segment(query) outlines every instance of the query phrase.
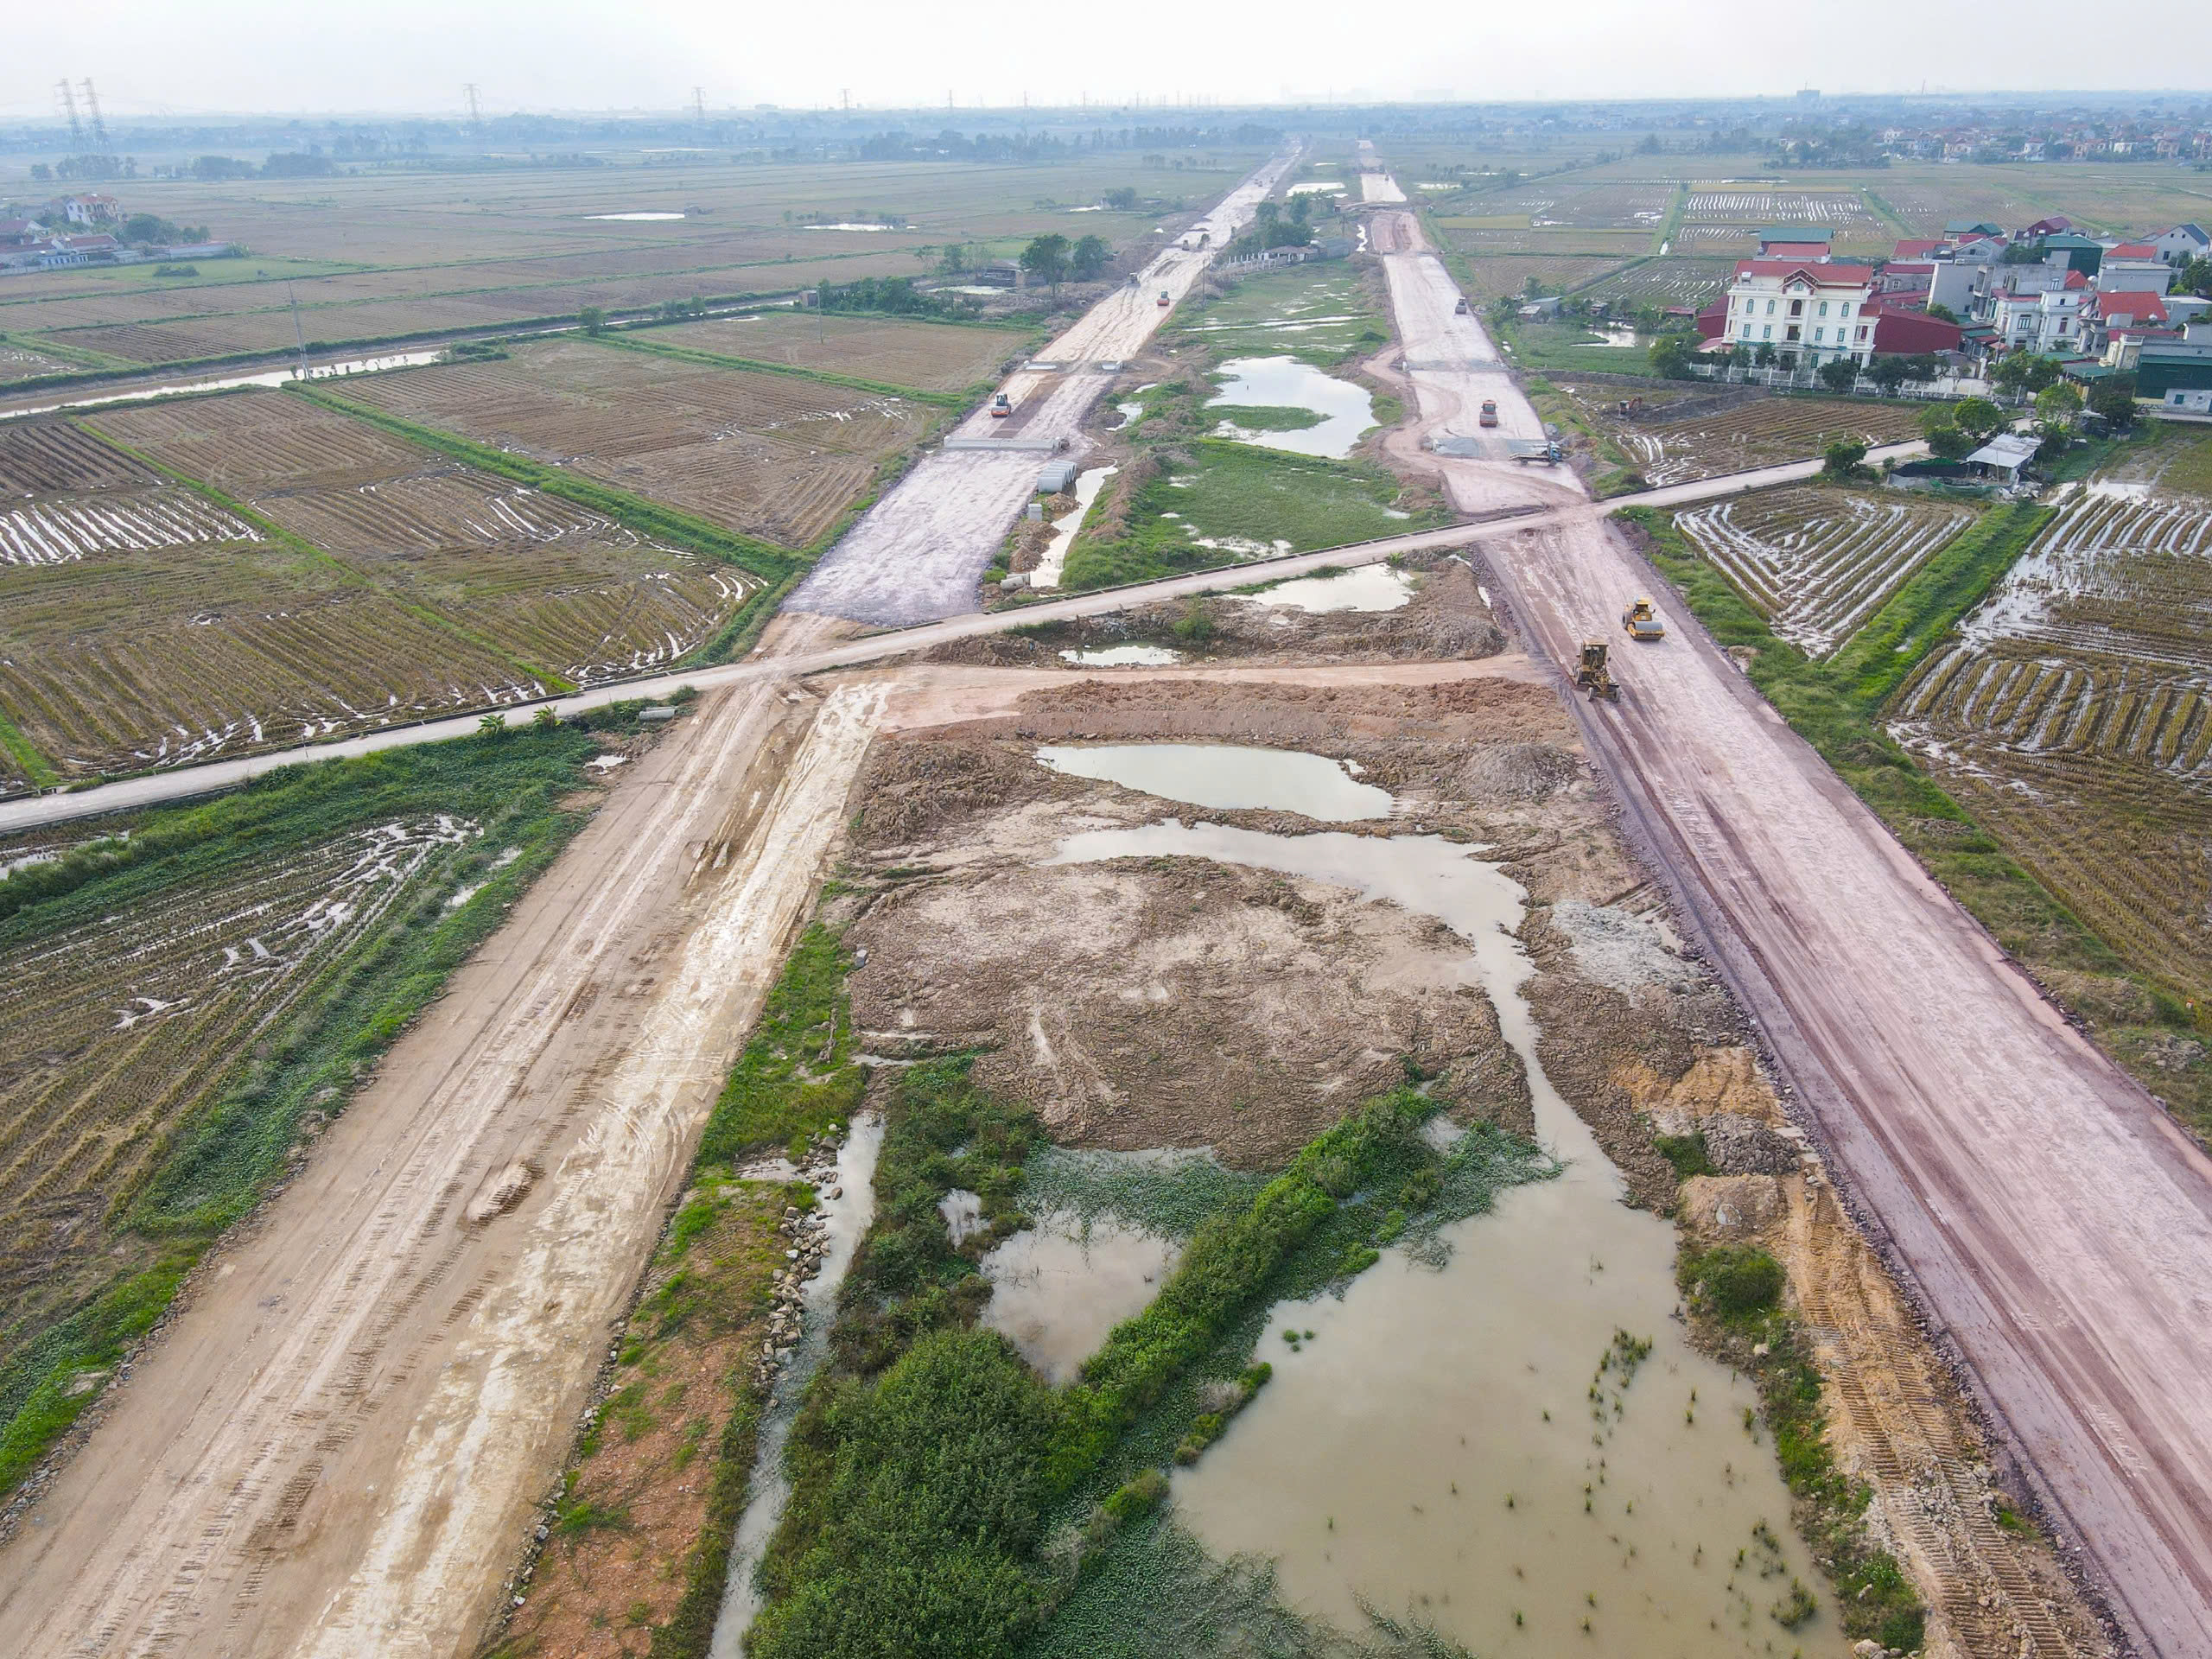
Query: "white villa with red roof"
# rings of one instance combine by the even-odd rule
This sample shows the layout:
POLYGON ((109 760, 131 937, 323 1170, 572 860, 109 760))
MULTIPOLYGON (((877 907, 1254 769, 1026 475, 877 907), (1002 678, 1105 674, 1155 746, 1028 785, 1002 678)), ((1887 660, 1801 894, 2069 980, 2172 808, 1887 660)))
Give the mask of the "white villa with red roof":
POLYGON ((1843 355, 1865 364, 1873 352, 1875 272, 1870 266, 1811 260, 1753 258, 1738 261, 1736 277, 1728 292, 1723 340, 1730 346, 1771 346, 1777 354, 1789 356, 1803 367, 1816 367, 1843 355))

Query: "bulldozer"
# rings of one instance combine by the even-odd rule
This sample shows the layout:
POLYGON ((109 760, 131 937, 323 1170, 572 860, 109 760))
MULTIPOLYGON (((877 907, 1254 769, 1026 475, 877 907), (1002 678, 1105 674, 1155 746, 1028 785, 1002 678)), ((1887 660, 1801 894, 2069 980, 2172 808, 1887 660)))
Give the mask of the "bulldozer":
POLYGON ((1592 699, 1618 701, 1620 689, 1610 674, 1608 664, 1608 646, 1604 640, 1589 640, 1583 643, 1575 683, 1578 689, 1586 690, 1592 699))
POLYGON ((1637 599, 1624 609, 1622 619, 1623 626, 1631 639, 1642 642, 1658 641, 1665 637, 1665 627, 1656 616, 1652 601, 1646 597, 1637 599))

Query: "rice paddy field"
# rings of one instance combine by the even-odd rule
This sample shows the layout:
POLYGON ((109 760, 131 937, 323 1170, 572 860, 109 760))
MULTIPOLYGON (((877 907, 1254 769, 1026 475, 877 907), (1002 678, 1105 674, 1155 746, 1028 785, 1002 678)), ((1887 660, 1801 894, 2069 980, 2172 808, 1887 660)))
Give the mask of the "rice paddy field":
POLYGON ((13 787, 181 764, 507 702, 671 661, 705 642, 760 584, 756 577, 700 553, 658 545, 596 512, 451 461, 286 394, 269 391, 176 402, 104 414, 101 431, 57 421, 0 426, 0 731, 13 787))
POLYGON ((2212 994, 2212 441, 2180 435, 2134 449, 2110 472, 2070 492, 2058 513, 1986 601, 1900 690, 1891 708, 1891 729, 2006 847, 2128 962, 2196 1001, 2212 994))
POLYGON ((1802 486, 1754 493, 1675 516, 1676 528, 1732 580, 1779 636, 1814 657, 1827 657, 1849 640, 1887 598, 1916 570, 1975 519, 1973 509, 1902 494, 1802 486))
POLYGON ((1917 436, 1919 410, 1909 404, 1794 397, 1751 397, 1658 388, 1643 396, 1644 410, 1624 417, 1616 407, 1623 394, 1616 386, 1558 380, 1558 386, 1625 452, 1654 487, 1819 455, 1828 443, 1844 439, 1874 446, 1917 436))
POLYGON ((1139 243, 1176 204, 1213 201, 1263 156, 1258 150, 1198 153, 1173 174, 1147 168, 1134 151, 1051 165, 995 167, 924 162, 847 164, 618 164, 468 174, 398 172, 339 178, 238 181, 132 181, 130 207, 210 229, 249 251, 245 259, 196 261, 194 277, 160 280, 145 266, 13 273, 0 278, 0 332, 34 375, 51 359, 161 365, 294 346, 293 298, 306 340, 331 346, 574 315, 587 305, 622 311, 674 299, 776 295, 825 282, 929 273, 949 242, 1003 257, 1037 233, 1099 234, 1118 245, 1139 243), (1130 187, 1146 199, 1136 210, 1094 209, 1106 193, 1130 187))
POLYGON ((1699 308, 1724 289, 1733 277, 1735 259, 1669 257, 1639 261, 1586 283, 1575 291, 1581 297, 1632 308, 1649 304, 1699 308))
POLYGON ((631 337, 643 345, 676 348, 741 361, 769 363, 866 379, 925 392, 963 393, 998 378, 1007 365, 1025 353, 1040 338, 1034 331, 899 319, 769 310, 652 329, 631 337))
POLYGON ((918 444, 929 427, 930 406, 887 394, 859 391, 797 375, 735 370, 575 338, 518 347, 511 360, 439 365, 368 377, 350 383, 347 394, 362 404, 574 472, 787 548, 804 547, 823 535, 874 480, 883 463, 918 444))
POLYGON ((1528 281, 1534 277, 1545 292, 1580 292, 1596 288, 1621 262, 1614 257, 1555 254, 1488 254, 1466 249, 1456 237, 1452 244, 1467 255, 1456 268, 1471 298, 1482 303, 1525 292, 1528 281))

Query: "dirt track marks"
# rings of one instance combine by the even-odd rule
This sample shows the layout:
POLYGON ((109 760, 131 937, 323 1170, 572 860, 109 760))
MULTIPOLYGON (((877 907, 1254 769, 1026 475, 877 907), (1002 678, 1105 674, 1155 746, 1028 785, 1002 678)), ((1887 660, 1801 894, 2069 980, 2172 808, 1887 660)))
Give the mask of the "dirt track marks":
POLYGON ((0 1615, 29 1653, 451 1653, 467 1649, 490 1609, 528 1511, 553 1478, 613 1317, 807 893, 880 702, 867 687, 842 690, 827 704, 766 682, 717 701, 632 778, 326 1138, 308 1171, 224 1262, 1 1560, 0 1615), (777 726, 811 721, 806 742, 782 779, 753 780, 747 763, 777 726), (718 849, 717 833, 756 781, 775 796, 741 848, 718 849), (472 1202, 516 1166, 540 1173, 506 1212, 471 1223, 472 1202))

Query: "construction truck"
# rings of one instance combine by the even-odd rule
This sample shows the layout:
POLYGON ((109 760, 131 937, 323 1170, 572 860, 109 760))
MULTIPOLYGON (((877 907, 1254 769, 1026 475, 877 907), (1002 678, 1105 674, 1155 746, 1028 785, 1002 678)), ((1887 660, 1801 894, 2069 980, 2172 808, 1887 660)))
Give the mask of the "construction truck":
POLYGON ((1013 411, 1009 394, 999 391, 994 397, 989 412, 992 418, 1008 418, 1013 411))
POLYGON ((1455 308, 1455 315, 1465 315, 1469 314, 1469 307, 1466 299, 1463 296, 1457 301, 1455 308))
POLYGON ((1564 460, 1564 450, 1555 440, 1547 439, 1508 439, 1507 443, 1509 456, 1516 462, 1535 461, 1548 465, 1555 464, 1564 460))
POLYGON ((1583 643, 1575 682, 1577 688, 1586 691, 1593 700, 1618 701, 1620 689, 1610 675, 1608 664, 1608 645, 1602 640, 1590 640, 1583 643))
POLYGON ((1623 612, 1622 620, 1624 627, 1632 639, 1641 642, 1650 642, 1663 639, 1665 633, 1664 626, 1656 614, 1652 600, 1647 597, 1634 600, 1623 612))
POLYGON ((1164 289, 1159 291, 1156 305, 1162 308, 1169 307, 1172 303, 1169 291, 1164 289))
POLYGON ((1496 428, 1499 423, 1497 404, 1495 399, 1485 399, 1479 407, 1478 423, 1483 428, 1496 428))

